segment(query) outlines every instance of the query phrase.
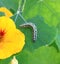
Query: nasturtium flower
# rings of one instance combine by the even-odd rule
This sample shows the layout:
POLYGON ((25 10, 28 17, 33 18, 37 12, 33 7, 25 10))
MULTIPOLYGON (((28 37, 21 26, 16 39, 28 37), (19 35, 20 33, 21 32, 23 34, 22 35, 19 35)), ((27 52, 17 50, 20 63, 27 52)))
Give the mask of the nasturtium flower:
POLYGON ((23 49, 25 42, 25 35, 18 29, 17 29, 15 24, 13 20, 10 18, 6 16, 2 16, 1 18, 0 16, 0 59, 4 59, 10 57, 10 56, 19 52, 23 49))
POLYGON ((0 7, 0 12, 4 12, 5 14, 5 16, 10 17, 14 15, 5 7, 0 7))

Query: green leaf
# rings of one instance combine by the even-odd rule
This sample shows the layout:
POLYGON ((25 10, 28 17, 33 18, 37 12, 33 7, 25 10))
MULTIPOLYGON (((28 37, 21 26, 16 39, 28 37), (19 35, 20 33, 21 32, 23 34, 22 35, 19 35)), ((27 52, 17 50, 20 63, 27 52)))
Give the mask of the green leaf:
POLYGON ((32 53, 26 50, 24 50, 20 53, 17 55, 16 56, 19 62, 19 64, 59 64, 60 62, 59 58, 60 60, 60 56, 58 52, 57 54, 57 50, 53 47, 43 46, 39 48, 32 52, 32 53))
POLYGON ((17 61, 18 59, 19 64, 28 64, 28 60, 31 53, 29 51, 25 50, 22 51, 22 52, 16 55, 17 61))
POLYGON ((12 59, 12 57, 9 58, 1 60, 0 58, 0 64, 9 64, 12 59))
POLYGON ((58 60, 56 60, 57 52, 56 49, 54 47, 42 47, 37 49, 37 50, 34 51, 31 55, 30 54, 29 63, 28 64, 56 64, 56 61, 58 61, 58 60), (56 60, 56 61, 55 61, 56 60))
POLYGON ((44 17, 44 21, 49 25, 51 26, 55 26, 56 27, 60 19, 59 17, 60 17, 59 13, 60 15, 60 6, 59 8, 60 4, 60 1, 58 0, 53 0, 55 1, 49 0, 50 1, 46 0, 41 0, 43 1, 39 0, 35 0, 31 1, 32 0, 27 0, 26 2, 26 6, 25 6, 23 14, 26 19, 34 17, 37 15, 39 15, 43 17, 44 17))
POLYGON ((0 0, 0 7, 5 7, 9 9, 13 12, 15 13, 16 12, 18 8, 18 4, 19 0, 0 0))
MULTIPOLYGON (((31 19, 28 19, 27 22, 31 22, 35 24, 37 28, 37 39, 35 43, 33 42, 32 37, 33 39, 32 34, 32 29, 30 28, 20 28, 22 27, 19 28, 19 24, 20 25, 24 23, 24 19, 23 21, 22 19, 19 15, 16 21, 17 28, 18 28, 25 34, 26 39, 26 43, 25 48, 32 51, 37 48, 44 45, 51 45, 49 44, 53 43, 54 39, 55 41, 57 30, 56 32, 56 28, 52 27, 50 27, 45 23, 43 18, 39 16, 37 16, 31 19)), ((14 18, 14 20, 15 20, 15 19, 14 18)))
POLYGON ((58 48, 60 52, 60 22, 57 27, 58 33, 57 34, 56 43, 58 47, 58 48))

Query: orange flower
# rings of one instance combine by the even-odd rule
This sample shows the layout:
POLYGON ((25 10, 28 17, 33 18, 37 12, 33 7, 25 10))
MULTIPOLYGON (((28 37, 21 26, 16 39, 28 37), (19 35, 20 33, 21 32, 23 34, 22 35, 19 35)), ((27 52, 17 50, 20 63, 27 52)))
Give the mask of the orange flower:
POLYGON ((0 16, 0 59, 4 59, 10 57, 12 55, 17 53, 21 51, 25 43, 25 37, 23 33, 19 30, 17 29, 13 20, 6 16, 2 16, 1 18, 0 16))
POLYGON ((0 12, 4 12, 5 14, 5 16, 10 17, 14 15, 8 10, 8 9, 4 7, 0 7, 0 12))

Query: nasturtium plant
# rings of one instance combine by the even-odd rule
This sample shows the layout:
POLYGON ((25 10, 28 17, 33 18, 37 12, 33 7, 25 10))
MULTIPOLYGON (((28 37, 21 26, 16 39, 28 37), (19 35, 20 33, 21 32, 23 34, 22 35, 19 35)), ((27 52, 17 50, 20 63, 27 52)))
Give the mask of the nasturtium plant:
MULTIPOLYGON (((18 62, 18 64, 60 64, 60 6, 59 8, 60 4, 60 0, 0 0, 0 18, 4 17, 4 19, 2 19, 2 21, 5 21, 7 22, 0 23, 1 24, 0 27, 0 29, 2 25, 4 27, 3 23, 4 24, 6 24, 6 28, 8 28, 10 26, 12 27, 8 29, 7 32, 7 33, 9 32, 10 37, 11 35, 11 40, 14 39, 13 43, 14 42, 13 44, 12 42, 13 46, 9 45, 5 46, 4 51, 5 49, 5 53, 2 52, 1 54, 0 52, 0 64, 11 64, 12 58, 14 61, 13 57, 15 56, 18 62), (6 21, 8 19, 8 18, 12 20, 17 30, 19 33, 19 34, 17 34, 14 32, 12 31, 14 31, 13 26, 10 21, 8 21, 10 22, 6 21), (5 55, 6 58, 7 54, 10 54, 6 52, 9 52, 7 51, 11 52, 9 50, 11 50, 14 52, 15 52, 15 51, 17 52, 15 53, 13 53, 7 58, 3 59, 1 59, 1 57, 3 58, 4 56, 2 55, 5 55), (24 45, 22 46, 23 43, 21 44, 20 42, 20 46, 18 45, 17 45, 20 41, 23 42, 26 44, 24 45), (37 39, 34 41, 33 42, 34 35, 37 35, 37 39), (23 33, 24 33, 25 38, 24 36, 23 38, 23 35, 21 33, 23 33), (17 49, 14 51, 13 50, 14 48, 17 49), (21 49, 21 52, 19 48, 22 47, 21 49), (20 38, 17 36, 21 36, 20 38), (20 52, 18 54, 17 51, 20 52), (33 31, 38 30, 35 32, 33 31), (20 32, 18 31, 22 31, 21 32, 20 34, 20 32), (35 25, 36 27, 36 28, 34 27, 35 25), (20 26, 23 25, 22 27, 20 26), (15 47, 14 46, 15 44, 15 47), (24 46, 24 49, 23 47, 24 46), (12 48, 9 48, 10 47, 12 48)), ((3 35, 3 32, 5 31, 1 31, 0 34, 3 35)), ((1 44, 0 47, 1 49, 1 44)), ((0 21, 1 22, 1 20, 0 21)))

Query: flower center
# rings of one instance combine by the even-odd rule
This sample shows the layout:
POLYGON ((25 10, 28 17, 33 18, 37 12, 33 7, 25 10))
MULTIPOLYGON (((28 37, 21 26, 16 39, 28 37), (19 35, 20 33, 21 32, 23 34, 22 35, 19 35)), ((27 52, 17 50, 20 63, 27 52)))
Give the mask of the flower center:
POLYGON ((5 34, 5 31, 4 30, 0 30, 0 42, 2 40, 5 34))

